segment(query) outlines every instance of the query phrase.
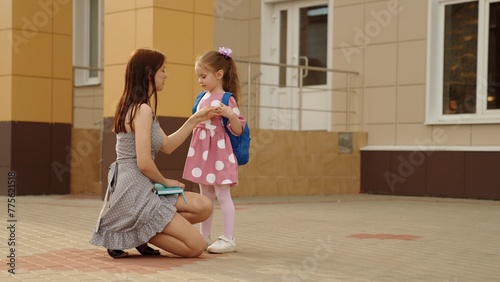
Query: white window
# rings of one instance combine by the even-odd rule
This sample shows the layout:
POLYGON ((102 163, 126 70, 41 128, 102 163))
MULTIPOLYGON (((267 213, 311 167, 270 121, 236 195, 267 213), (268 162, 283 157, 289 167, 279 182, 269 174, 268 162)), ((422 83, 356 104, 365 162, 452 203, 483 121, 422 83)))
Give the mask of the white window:
POLYGON ((476 1, 452 0, 429 0, 428 43, 426 124, 479 123, 500 123, 500 0, 480 0, 476 1))
POLYGON ((102 77, 102 72, 96 69, 100 67, 101 61, 101 32, 102 28, 101 13, 101 0, 74 0, 73 3, 73 52, 73 63, 75 68, 74 75, 75 73, 74 82, 75 86, 82 86, 97 85, 101 83, 102 77))

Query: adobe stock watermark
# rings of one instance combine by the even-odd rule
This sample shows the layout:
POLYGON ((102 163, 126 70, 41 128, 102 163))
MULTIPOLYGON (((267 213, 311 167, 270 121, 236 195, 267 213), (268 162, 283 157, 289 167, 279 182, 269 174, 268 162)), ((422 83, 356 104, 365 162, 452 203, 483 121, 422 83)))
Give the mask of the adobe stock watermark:
POLYGON ((341 42, 339 46, 340 46, 347 63, 350 63, 352 59, 350 58, 354 55, 357 55, 361 53, 361 47, 370 43, 372 39, 380 35, 383 29, 387 27, 391 22, 393 20, 393 16, 401 13, 403 9, 400 5, 398 0, 391 0, 387 2, 386 9, 379 11, 370 11, 370 15, 372 15, 374 19, 366 23, 363 30, 361 28, 357 27, 354 28, 355 34, 353 40, 353 46, 352 46, 345 42, 341 42))
POLYGON ((315 273, 320 265, 328 259, 330 258, 334 251, 332 239, 330 235, 325 239, 317 239, 317 245, 312 251, 313 253, 303 259, 301 264, 294 266, 292 265, 290 270, 287 270, 282 276, 282 281, 292 281, 297 282, 309 279, 311 275, 315 273))
POLYGON ((225 13, 234 11, 236 7, 240 5, 243 1, 244 0, 216 0, 214 3, 214 10, 217 17, 223 18, 223 17, 225 13))
POLYGON ((99 136, 92 136, 88 130, 83 130, 82 133, 85 138, 79 141, 73 149, 69 144, 65 148, 67 152, 66 156, 65 163, 61 163, 57 161, 52 162, 51 166, 59 182, 63 182, 63 177, 66 173, 70 173, 72 168, 76 167, 82 164, 84 158, 89 156, 98 146, 102 146, 99 141, 99 136))
POLYGON ((432 138, 428 139, 421 140, 416 140, 415 142, 418 147, 418 150, 412 151, 409 155, 407 159, 402 156, 398 156, 399 166, 398 164, 397 174, 387 170, 384 174, 384 177, 392 193, 396 190, 395 186, 399 183, 402 183, 415 172, 416 168, 424 163, 426 158, 433 154, 437 145, 435 144, 441 144, 445 143, 448 137, 442 129, 435 129, 432 134, 432 138))
POLYGON ((25 16, 21 18, 22 24, 21 29, 21 33, 14 33, 10 31, 7 36, 10 41, 11 41, 12 47, 15 53, 19 53, 19 47, 24 44, 28 44, 29 40, 36 36, 40 30, 48 24, 50 19, 54 17, 58 14, 60 10, 60 6, 71 2, 71 0, 39 0, 37 3, 40 9, 35 12, 30 18, 25 16))

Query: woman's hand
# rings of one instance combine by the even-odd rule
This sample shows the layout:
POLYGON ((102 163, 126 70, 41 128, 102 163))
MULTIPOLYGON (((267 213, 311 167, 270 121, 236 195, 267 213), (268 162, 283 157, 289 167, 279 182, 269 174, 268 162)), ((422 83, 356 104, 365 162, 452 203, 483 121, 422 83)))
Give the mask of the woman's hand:
POLYGON ((165 187, 181 187, 183 189, 185 188, 185 184, 182 183, 176 180, 170 179, 165 179, 166 181, 164 184, 165 187))
POLYGON ((193 116, 194 117, 200 121, 204 121, 205 120, 210 119, 216 116, 220 116, 221 112, 221 111, 220 107, 210 106, 205 106, 196 112, 193 116))

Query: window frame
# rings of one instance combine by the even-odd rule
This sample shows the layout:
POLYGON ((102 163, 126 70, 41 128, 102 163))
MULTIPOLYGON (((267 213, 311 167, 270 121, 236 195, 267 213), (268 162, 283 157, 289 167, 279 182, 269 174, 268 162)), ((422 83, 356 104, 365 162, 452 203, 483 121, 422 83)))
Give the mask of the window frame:
POLYGON ((490 3, 500 2, 499 0, 428 0, 428 29, 427 33, 428 37, 427 44, 426 100, 426 113, 425 124, 431 125, 436 124, 491 124, 500 123, 500 109, 487 109, 487 95, 488 53, 488 35, 489 11, 490 3), (477 76, 476 97, 476 113, 456 114, 443 114, 443 85, 444 35, 445 5, 473 2, 478 1, 478 11, 477 68, 476 72, 477 76))
MULTIPOLYGON (((90 69, 83 69, 90 67, 90 29, 90 1, 73 0, 73 52, 74 80, 73 84, 76 86, 91 86, 100 85, 102 82, 102 71, 97 70, 97 77, 90 77, 90 69)), ((98 9, 97 22, 97 64, 96 68, 101 68, 102 54, 102 0, 97 0, 98 9)))

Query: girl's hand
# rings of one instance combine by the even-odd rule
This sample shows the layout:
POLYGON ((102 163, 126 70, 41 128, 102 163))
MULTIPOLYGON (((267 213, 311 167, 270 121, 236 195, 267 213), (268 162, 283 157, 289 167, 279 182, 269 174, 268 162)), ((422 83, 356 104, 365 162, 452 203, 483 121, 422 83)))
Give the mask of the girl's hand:
POLYGON ((221 102, 219 107, 218 108, 220 112, 220 116, 221 115, 225 117, 228 118, 233 115, 235 114, 232 108, 228 106, 221 102))
POLYGON ((163 186, 168 187, 181 187, 183 189, 185 188, 185 184, 182 183, 176 180, 168 179, 166 179, 166 183, 164 184, 167 184, 163 186))

